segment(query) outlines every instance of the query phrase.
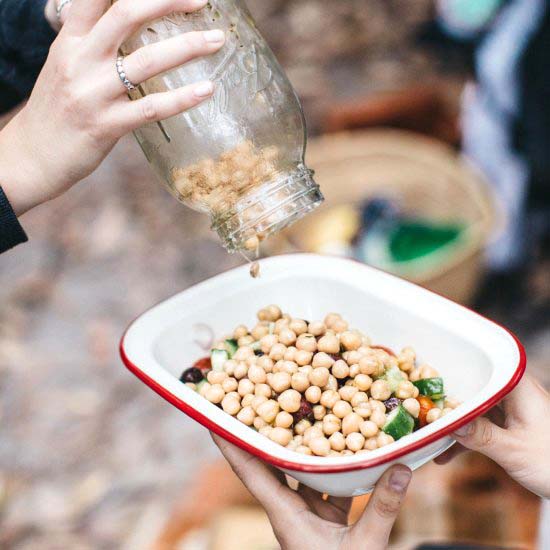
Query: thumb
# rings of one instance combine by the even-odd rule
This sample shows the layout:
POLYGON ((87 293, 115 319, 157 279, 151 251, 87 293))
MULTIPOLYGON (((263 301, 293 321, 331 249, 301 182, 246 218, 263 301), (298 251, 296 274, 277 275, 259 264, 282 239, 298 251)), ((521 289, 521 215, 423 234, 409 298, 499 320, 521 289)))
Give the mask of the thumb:
POLYGON ((479 417, 471 423, 458 429, 452 436, 462 445, 467 448, 481 453, 487 456, 502 466, 508 461, 513 442, 510 436, 505 429, 501 428, 485 417, 479 417))

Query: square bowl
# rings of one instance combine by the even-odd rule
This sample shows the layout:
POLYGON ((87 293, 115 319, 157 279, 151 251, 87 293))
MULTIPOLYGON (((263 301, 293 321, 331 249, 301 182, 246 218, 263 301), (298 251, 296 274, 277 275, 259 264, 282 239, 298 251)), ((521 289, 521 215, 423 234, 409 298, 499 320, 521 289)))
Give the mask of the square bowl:
POLYGON ((127 368, 162 397, 213 432, 318 491, 337 496, 353 496, 369 492, 385 470, 393 464, 402 463, 414 470, 448 449, 455 441, 449 436, 453 431, 489 410, 517 385, 525 370, 526 358, 522 344, 509 331, 473 312, 425 289, 352 260, 308 254, 297 254, 269 258, 261 262, 262 274, 260 279, 251 279, 248 266, 239 267, 194 286, 150 309, 129 326, 120 343, 121 357, 127 368), (363 454, 345 457, 319 457, 302 455, 280 446, 237 420, 178 381, 181 373, 206 354, 208 330, 219 338, 240 324, 253 324, 256 311, 274 302, 294 316, 310 320, 321 319, 330 311, 340 312, 351 325, 369 335, 374 343, 398 350, 410 345, 416 350, 419 361, 434 366, 444 378, 448 394, 462 402, 460 406, 439 420, 385 447, 363 454))

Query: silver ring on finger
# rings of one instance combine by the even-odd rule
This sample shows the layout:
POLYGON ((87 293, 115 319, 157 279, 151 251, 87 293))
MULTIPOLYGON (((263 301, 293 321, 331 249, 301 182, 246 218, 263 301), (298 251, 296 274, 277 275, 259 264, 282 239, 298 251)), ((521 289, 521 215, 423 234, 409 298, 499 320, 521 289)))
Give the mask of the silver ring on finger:
POLYGON ((73 0, 61 0, 57 6, 56 13, 59 22, 61 22, 61 18, 62 12, 65 8, 71 4, 72 4, 73 0))
POLYGON ((137 85, 136 85, 129 80, 124 69, 124 56, 119 56, 116 61, 116 67, 118 75, 122 83, 128 91, 132 91, 136 89, 137 85))

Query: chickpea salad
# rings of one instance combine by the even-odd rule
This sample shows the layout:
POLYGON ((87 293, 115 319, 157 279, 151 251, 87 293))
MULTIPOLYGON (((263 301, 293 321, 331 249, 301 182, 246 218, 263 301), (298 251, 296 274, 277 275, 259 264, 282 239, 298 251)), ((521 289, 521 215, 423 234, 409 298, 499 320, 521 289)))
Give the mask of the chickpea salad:
POLYGON ((302 454, 320 456, 343 456, 364 453, 386 446, 441 418, 459 405, 457 401, 446 396, 443 380, 435 369, 428 365, 417 364, 415 350, 409 347, 396 354, 388 348, 373 344, 367 335, 358 330, 352 330, 340 314, 330 313, 321 321, 306 321, 282 312, 280 307, 272 305, 258 311, 258 323, 250 329, 244 325, 237 326, 232 335, 216 344, 209 357, 205 357, 183 372, 180 381, 241 422, 288 449, 302 454))

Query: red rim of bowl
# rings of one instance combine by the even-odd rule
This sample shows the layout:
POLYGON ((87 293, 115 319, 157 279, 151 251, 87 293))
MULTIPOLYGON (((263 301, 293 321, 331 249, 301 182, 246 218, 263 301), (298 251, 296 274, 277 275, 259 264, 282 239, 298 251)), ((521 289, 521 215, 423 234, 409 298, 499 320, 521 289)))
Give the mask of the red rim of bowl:
POLYGON ((524 347, 515 334, 506 328, 470 309, 430 290, 420 287, 472 313, 497 326, 509 334, 516 344, 519 354, 519 359, 517 367, 508 383, 498 392, 476 408, 454 422, 429 435, 417 441, 383 455, 374 459, 367 459, 349 464, 326 465, 328 466, 298 463, 278 458, 250 444, 224 429, 207 417, 180 399, 147 375, 129 359, 124 348, 124 341, 127 334, 134 322, 156 306, 154 306, 136 318, 125 331, 121 339, 119 349, 121 358, 126 367, 138 378, 164 399, 209 430, 245 451, 274 466, 282 469, 310 473, 334 473, 355 471, 382 465, 395 460, 430 444, 452 433, 461 427, 469 423, 489 410, 498 403, 515 388, 525 373, 527 360, 524 347))

